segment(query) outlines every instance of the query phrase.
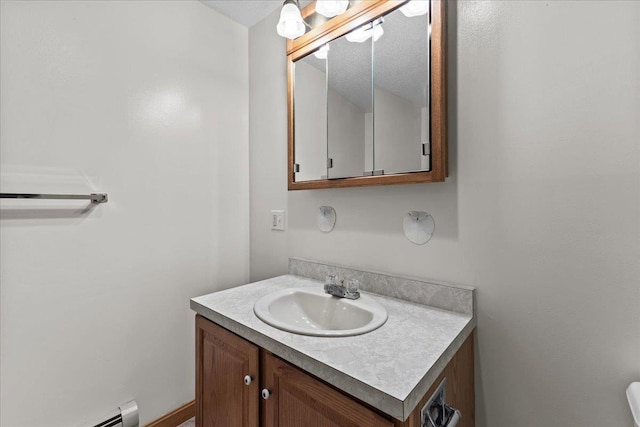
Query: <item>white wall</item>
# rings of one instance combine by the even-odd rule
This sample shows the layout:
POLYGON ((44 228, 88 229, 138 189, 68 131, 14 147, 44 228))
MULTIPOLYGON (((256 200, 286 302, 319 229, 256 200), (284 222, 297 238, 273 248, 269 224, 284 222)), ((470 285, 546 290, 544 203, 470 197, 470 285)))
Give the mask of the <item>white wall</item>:
POLYGON ((623 392, 629 382, 640 379, 640 262, 640 2, 542 1, 450 1, 449 68, 451 177, 445 183, 367 188, 286 192, 286 79, 284 42, 275 32, 276 13, 249 30, 251 94, 251 278, 256 280, 287 272, 287 257, 294 256, 477 286, 479 316, 477 362, 478 427, 535 427, 545 425, 572 427, 626 426, 632 423, 623 392), (433 239, 423 247, 410 244, 402 235, 402 217, 408 210, 426 210, 435 217, 436 229, 433 239), (322 205, 333 205, 338 213, 336 229, 327 235, 315 228, 315 210, 322 205), (289 229, 283 234, 269 231, 269 209, 287 208, 289 229))
POLYGON ((286 209, 288 205, 287 178, 287 108, 286 59, 284 40, 273 31, 279 19, 279 11, 275 11, 265 19, 259 22, 249 29, 249 54, 250 118, 249 122, 250 160, 250 240, 251 280, 276 276, 287 272, 287 232, 271 231, 271 221, 270 210, 275 209, 286 209))
POLYGON ((248 278, 248 30, 197 2, 139 1, 1 1, 1 191, 107 191, 111 201, 83 214, 84 202, 4 201, 0 210, 1 314, 1 426, 6 427, 73 426, 92 421, 133 397, 139 402, 142 425, 194 398, 194 326, 188 298, 246 282, 248 278))

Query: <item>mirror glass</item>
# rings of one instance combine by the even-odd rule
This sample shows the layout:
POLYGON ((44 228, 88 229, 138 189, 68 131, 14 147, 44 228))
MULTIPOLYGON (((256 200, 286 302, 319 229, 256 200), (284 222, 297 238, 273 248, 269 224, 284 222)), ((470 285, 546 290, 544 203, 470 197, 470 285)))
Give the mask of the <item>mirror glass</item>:
POLYGON ((327 178, 326 160, 327 156, 327 104, 326 87, 327 63, 325 50, 321 49, 294 62, 294 87, 295 161, 299 169, 295 174, 295 181, 313 181, 327 178))
POLYGON ((374 42, 374 109, 375 113, 374 136, 374 167, 378 173, 391 174, 395 173, 430 170, 429 146, 422 146, 429 142, 429 21, 427 12, 413 17, 406 17, 401 8, 386 15, 382 24, 384 35, 374 42))
POLYGON ((327 61, 328 65, 328 91, 327 95, 328 107, 327 119, 328 137, 328 178, 338 178, 363 176, 367 167, 372 168, 372 152, 366 148, 367 140, 372 141, 373 135, 373 118, 372 71, 372 37, 362 34, 364 30, 356 29, 351 33, 330 42, 327 61), (367 163, 366 156, 368 152, 371 157, 367 163))
POLYGON ((418 2, 419 12, 408 13, 404 6, 322 46, 294 63, 294 152, 297 171, 294 176, 296 182, 426 171, 432 171, 430 152, 430 104, 429 81, 430 71, 429 2, 418 2))

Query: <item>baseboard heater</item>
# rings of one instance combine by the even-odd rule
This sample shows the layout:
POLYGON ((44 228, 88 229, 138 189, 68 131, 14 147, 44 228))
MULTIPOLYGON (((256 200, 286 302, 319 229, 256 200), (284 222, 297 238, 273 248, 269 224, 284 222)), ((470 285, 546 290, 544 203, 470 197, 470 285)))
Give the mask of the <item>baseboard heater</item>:
POLYGON ((102 421, 92 426, 93 427, 139 427, 139 415, 137 403, 133 400, 122 405, 117 409, 113 410, 110 414, 106 415, 102 421))

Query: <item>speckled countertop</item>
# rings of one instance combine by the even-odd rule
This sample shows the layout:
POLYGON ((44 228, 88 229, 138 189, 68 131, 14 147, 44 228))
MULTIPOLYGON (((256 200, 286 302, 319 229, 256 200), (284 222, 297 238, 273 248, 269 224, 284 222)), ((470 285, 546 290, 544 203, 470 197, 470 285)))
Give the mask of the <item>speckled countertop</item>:
POLYGON ((321 287, 322 283, 316 280, 290 275, 286 275, 198 297, 191 300, 191 308, 203 316, 361 400, 400 420, 405 420, 440 373, 475 327, 474 315, 453 312, 375 294, 367 293, 385 307, 388 313, 388 320, 381 328, 366 334, 349 337, 315 337, 294 334, 277 329, 263 322, 254 315, 253 308, 255 302, 263 296, 280 289, 295 287, 321 287))

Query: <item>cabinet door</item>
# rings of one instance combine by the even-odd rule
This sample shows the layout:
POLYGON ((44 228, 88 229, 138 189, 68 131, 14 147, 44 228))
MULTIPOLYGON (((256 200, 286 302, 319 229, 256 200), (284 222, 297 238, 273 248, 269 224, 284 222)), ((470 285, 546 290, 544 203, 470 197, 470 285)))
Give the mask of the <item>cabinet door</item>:
POLYGON ((269 399, 263 400, 261 409, 262 421, 262 426, 267 427, 383 427, 393 427, 392 423, 356 401, 307 374, 270 354, 263 352, 261 365, 262 373, 262 387, 270 391, 269 399))
POLYGON ((258 427, 259 393, 258 369, 259 359, 259 348, 241 338, 198 315, 196 321, 196 427, 258 427), (249 384, 245 384, 245 376, 251 377, 249 384))

